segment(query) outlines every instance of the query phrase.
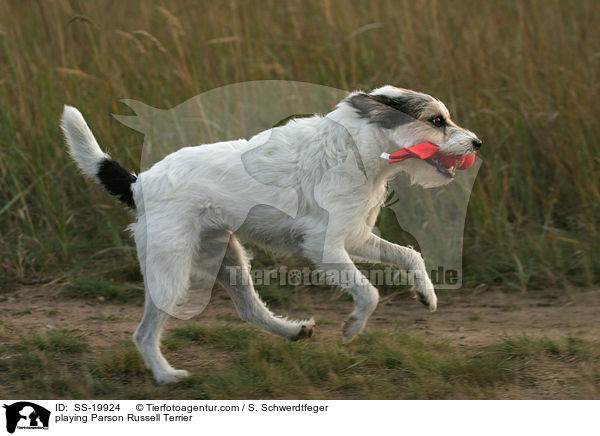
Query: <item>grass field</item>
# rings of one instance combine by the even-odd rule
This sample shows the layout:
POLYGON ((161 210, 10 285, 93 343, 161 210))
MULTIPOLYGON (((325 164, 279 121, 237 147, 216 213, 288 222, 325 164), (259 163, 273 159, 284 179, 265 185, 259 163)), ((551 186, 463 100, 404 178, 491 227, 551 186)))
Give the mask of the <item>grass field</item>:
MULTIPOLYGON (((386 1, 235 1, 86 2, 59 0, 51 2, 0 1, 0 246, 3 349, 0 376, 16 373, 16 381, 3 386, 0 395, 108 397, 134 396, 220 398, 249 396, 337 398, 352 397, 420 398, 497 398, 501 391, 532 381, 545 366, 584 369, 585 378, 566 397, 599 397, 591 387, 600 376, 588 368, 598 355, 598 337, 560 336, 545 338, 514 335, 465 350, 443 338, 422 337, 380 326, 379 334, 368 334, 346 349, 337 343, 284 344, 233 321, 169 331, 167 345, 174 353, 191 346, 199 352, 227 353, 233 363, 215 366, 172 389, 154 386, 130 345, 92 344, 73 327, 37 325, 38 334, 20 330, 13 319, 27 319, 38 311, 15 305, 23 286, 44 284, 39 291, 65 302, 82 301, 138 308, 140 279, 132 240, 123 229, 132 219, 119 203, 82 177, 64 150, 58 122, 64 103, 80 107, 102 146, 127 168, 138 170, 143 137, 110 116, 132 113, 120 100, 135 99, 160 108, 170 108, 202 92, 230 83, 268 79, 295 80, 352 90, 391 84, 427 92, 446 102, 456 122, 477 133, 485 145, 479 154, 484 162, 474 186, 467 215, 464 246, 464 289, 544 292, 551 289, 594 289, 600 281, 600 190, 600 124, 596 122, 600 98, 600 11, 597 1, 386 1), (281 377, 291 372, 303 383, 291 387, 281 377), (58 377, 32 377, 44 366, 58 377)), ((286 290, 262 289, 272 304, 287 302, 286 290)), ((277 260, 259 251, 255 264, 271 268, 277 260)), ((519 303, 507 302, 503 314, 519 313, 519 303)), ((103 322, 112 323, 120 315, 102 311, 103 322)), ((122 325, 127 340, 134 324, 122 325)), ((477 309, 464 316, 478 317, 477 309)))

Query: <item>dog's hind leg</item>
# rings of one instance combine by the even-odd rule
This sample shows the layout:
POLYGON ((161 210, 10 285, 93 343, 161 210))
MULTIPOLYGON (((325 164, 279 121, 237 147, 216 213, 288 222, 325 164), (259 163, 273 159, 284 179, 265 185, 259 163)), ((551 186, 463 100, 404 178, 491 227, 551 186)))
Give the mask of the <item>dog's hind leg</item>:
POLYGON ((167 361, 160 351, 160 338, 163 327, 166 320, 169 315, 165 312, 156 307, 151 296, 146 291, 145 310, 144 315, 142 320, 134 334, 134 341, 142 356, 147 367, 151 369, 156 380, 160 383, 172 383, 177 381, 181 378, 190 375, 187 371, 174 369, 167 361))
POLYGON ((241 318, 267 331, 284 337, 290 341, 294 341, 312 336, 314 320, 297 321, 275 316, 266 306, 254 289, 249 271, 250 265, 242 246, 235 237, 231 236, 221 267, 218 273, 218 280, 228 291, 241 318))
POLYGON ((187 371, 174 369, 167 361, 160 351, 160 337, 165 322, 177 302, 186 293, 189 282, 192 258, 196 244, 191 243, 189 234, 194 232, 185 232, 183 227, 178 232, 176 227, 167 232, 159 231, 161 222, 157 219, 151 220, 145 215, 141 215, 135 226, 135 237, 140 265, 144 277, 145 289, 145 311, 142 320, 133 336, 134 342, 142 355, 146 366, 151 369, 156 380, 160 383, 172 383, 188 375, 187 371))

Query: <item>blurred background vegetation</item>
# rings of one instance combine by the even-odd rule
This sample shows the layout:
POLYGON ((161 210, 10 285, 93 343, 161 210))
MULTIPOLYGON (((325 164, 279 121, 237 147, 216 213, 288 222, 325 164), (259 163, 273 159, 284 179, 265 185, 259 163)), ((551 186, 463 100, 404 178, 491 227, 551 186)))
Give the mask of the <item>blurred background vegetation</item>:
POLYGON ((471 196, 465 231, 464 258, 466 286, 482 283, 516 289, 591 285, 599 281, 600 126, 599 122, 600 12, 597 1, 386 1, 235 1, 85 2, 0 1, 0 257, 10 279, 31 280, 67 277, 83 267, 135 276, 137 268, 133 243, 123 229, 131 218, 119 203, 81 177, 66 153, 57 123, 64 103, 80 107, 102 146, 126 167, 137 170, 143 137, 114 120, 112 113, 131 113, 119 100, 129 98, 167 109, 207 90, 230 83, 267 79, 306 81, 354 91, 391 84, 427 92, 446 102, 456 121, 477 133, 486 144, 479 154, 484 161, 471 196))

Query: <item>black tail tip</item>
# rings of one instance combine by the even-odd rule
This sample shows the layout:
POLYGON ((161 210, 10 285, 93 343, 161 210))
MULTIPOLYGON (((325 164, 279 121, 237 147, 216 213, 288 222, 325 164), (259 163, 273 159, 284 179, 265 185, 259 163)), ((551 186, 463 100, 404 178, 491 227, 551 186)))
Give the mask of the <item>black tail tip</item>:
POLYGON ((101 161, 98 169, 97 176, 103 186, 110 194, 118 197, 123 202, 132 208, 135 208, 135 203, 133 199, 133 195, 131 189, 131 185, 137 180, 136 176, 130 173, 118 163, 111 159, 105 159, 101 161))

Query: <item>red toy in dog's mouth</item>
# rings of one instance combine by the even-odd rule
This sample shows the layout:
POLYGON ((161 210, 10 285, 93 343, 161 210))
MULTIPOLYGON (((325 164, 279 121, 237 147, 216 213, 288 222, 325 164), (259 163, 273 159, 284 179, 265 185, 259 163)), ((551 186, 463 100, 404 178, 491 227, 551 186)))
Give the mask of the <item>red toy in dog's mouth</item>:
POLYGON ((391 154, 386 153, 382 153, 381 157, 388 160, 391 163, 399 162, 411 158, 417 158, 425 161, 435 167, 440 173, 449 178, 453 178, 456 170, 465 170, 471 167, 475 160, 475 154, 458 156, 450 155, 440 152, 438 146, 429 142, 424 142, 413 146, 404 148, 391 154))

